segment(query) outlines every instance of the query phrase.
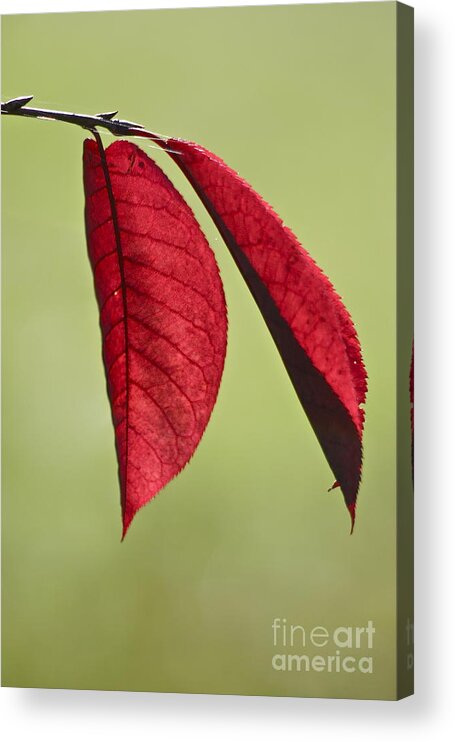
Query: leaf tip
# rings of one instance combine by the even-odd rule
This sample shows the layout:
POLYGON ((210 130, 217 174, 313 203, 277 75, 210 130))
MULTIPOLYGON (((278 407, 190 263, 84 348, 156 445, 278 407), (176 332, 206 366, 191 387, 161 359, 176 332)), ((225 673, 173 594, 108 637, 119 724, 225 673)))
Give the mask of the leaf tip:
POLYGON ((123 514, 122 523, 122 530, 121 543, 123 543, 127 534, 134 516, 126 512, 123 514))
POLYGON ((351 526, 350 535, 352 535, 353 534, 356 516, 356 502, 352 503, 347 506, 350 514, 351 520, 351 526))

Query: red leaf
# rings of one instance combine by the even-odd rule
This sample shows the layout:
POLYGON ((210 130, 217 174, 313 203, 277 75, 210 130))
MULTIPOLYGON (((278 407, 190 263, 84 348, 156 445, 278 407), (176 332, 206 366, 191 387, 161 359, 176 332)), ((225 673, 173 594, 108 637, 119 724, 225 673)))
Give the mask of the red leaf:
POLYGON ((84 141, 84 180, 86 199, 86 227, 89 255, 93 271, 103 340, 103 357, 114 426, 119 470, 124 536, 137 510, 151 499, 182 469, 194 452, 206 427, 217 396, 225 360, 227 324, 224 294, 215 258, 190 209, 161 170, 136 145, 117 140, 104 152, 100 141, 84 141))
POLYGON ((241 178, 219 158, 197 144, 169 138, 166 143, 173 158, 190 181, 211 215, 253 295, 277 346, 292 382, 343 494, 354 526, 356 500, 361 474, 364 412, 361 406, 366 399, 367 377, 355 328, 349 314, 330 282, 296 238, 267 203, 241 178))

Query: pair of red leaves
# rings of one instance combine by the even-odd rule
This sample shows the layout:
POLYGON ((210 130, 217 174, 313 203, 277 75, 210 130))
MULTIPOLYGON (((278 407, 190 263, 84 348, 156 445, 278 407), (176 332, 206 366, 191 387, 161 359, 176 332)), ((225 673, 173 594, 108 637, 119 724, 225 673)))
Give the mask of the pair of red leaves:
MULTIPOLYGON (((156 495, 187 463, 201 439, 216 400, 225 360, 227 327, 226 308, 222 284, 214 255, 188 206, 158 166, 140 148, 126 141, 116 141, 104 151, 98 134, 95 141, 87 140, 84 147, 84 173, 87 239, 100 313, 104 360, 118 456, 124 535, 138 509, 156 495)), ((267 203, 223 161, 198 145, 175 139, 160 140, 195 189, 213 219, 260 309, 303 407, 339 485, 354 523, 362 460, 363 408, 367 385, 358 338, 350 316, 327 278, 267 203)))

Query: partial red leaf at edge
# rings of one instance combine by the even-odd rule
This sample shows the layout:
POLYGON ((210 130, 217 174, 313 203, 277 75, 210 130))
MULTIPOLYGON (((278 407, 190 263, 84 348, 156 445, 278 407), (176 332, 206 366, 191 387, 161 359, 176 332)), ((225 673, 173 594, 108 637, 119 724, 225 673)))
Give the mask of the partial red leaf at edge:
POLYGON ((215 155, 199 145, 178 139, 167 139, 166 144, 172 157, 192 184, 221 233, 266 322, 297 393, 343 494, 354 525, 357 494, 361 477, 364 412, 362 406, 366 398, 367 378, 357 334, 349 313, 330 282, 292 232, 284 226, 280 218, 252 187, 215 155))
POLYGON ((137 511, 159 492, 182 468, 194 453, 209 420, 219 390, 226 350, 227 320, 223 288, 214 256, 190 209, 162 171, 142 150, 127 141, 115 141, 104 151, 100 142, 86 140, 84 144, 84 170, 86 233, 100 315, 104 362, 114 427, 119 470, 124 535, 137 511))
POLYGON ((414 482, 414 341, 412 344, 411 359, 409 377, 410 412, 411 434, 411 454, 412 476, 414 482))

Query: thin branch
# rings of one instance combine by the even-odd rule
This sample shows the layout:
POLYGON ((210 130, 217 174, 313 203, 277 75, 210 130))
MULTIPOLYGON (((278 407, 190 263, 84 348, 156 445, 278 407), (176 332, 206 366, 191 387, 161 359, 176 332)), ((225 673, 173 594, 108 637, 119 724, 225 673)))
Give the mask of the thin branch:
POLYGON ((15 98, 1 104, 1 115, 16 116, 59 121, 76 125, 93 132, 100 127, 106 129, 115 136, 145 136, 163 145, 166 141, 165 137, 146 131, 142 125, 128 121, 114 118, 117 112, 113 112, 90 115, 27 107, 33 96, 15 98))

